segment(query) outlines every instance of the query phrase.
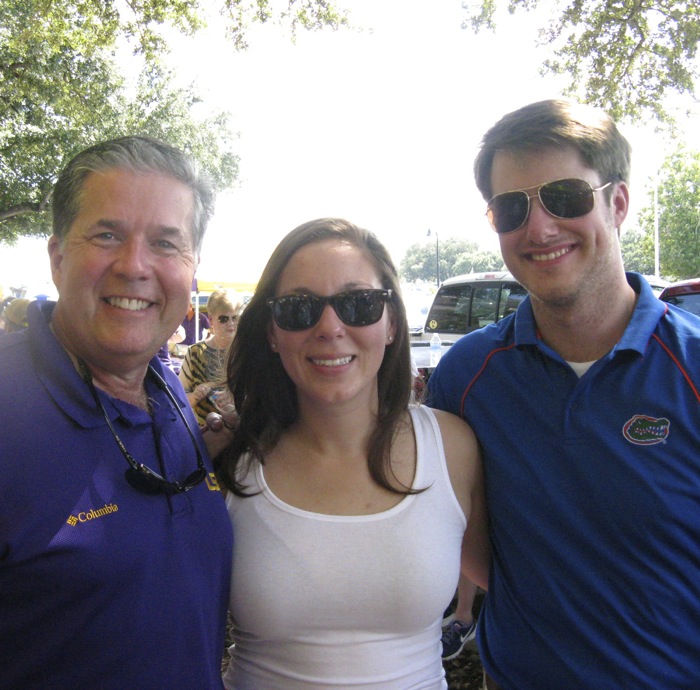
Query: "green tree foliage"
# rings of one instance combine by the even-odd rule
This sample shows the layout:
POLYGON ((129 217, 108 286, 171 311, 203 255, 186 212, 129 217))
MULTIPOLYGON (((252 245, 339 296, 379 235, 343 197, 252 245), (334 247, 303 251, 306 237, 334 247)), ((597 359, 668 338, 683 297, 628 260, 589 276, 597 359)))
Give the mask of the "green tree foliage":
MULTIPOLYGON (((46 235, 50 230, 48 211, 53 183, 63 164, 78 151, 99 140, 136 132, 164 139, 192 153, 211 174, 218 189, 230 186, 238 175, 238 159, 234 151, 234 137, 226 112, 196 116, 198 97, 192 88, 175 88, 172 75, 164 66, 168 38, 175 30, 189 35, 202 26, 205 9, 201 0, 1 0, 0 5, 0 242, 12 243, 21 235, 46 235), (120 71, 116 57, 125 45, 131 50, 140 76, 135 86, 120 71)), ((245 47, 245 33, 252 22, 279 22, 291 27, 292 35, 299 28, 315 28, 325 25, 337 26, 346 22, 326 0, 287 0, 275 3, 270 0, 219 0, 227 29, 235 47, 245 47)))
MULTIPOLYGON (((555 15, 540 31, 540 42, 552 46, 552 57, 543 63, 542 73, 567 74, 571 77, 568 95, 603 108, 619 121, 628 116, 634 120, 651 113, 662 121, 669 121, 673 118, 664 107, 666 96, 673 92, 693 95, 698 44, 700 40, 700 6, 696 0, 669 2, 658 0, 563 0, 557 4, 555 15)), ((477 31, 483 28, 495 30, 496 0, 473 0, 464 4, 469 13, 463 25, 477 31)), ((508 0, 507 9, 512 14, 519 10, 531 10, 546 4, 537 0, 508 0)))
POLYGON ((345 12, 340 12, 333 2, 328 0, 285 0, 281 2, 273 0, 250 0, 246 3, 242 0, 224 0, 224 7, 222 13, 227 19, 227 34, 237 49, 247 48, 246 32, 252 23, 278 22, 289 26, 294 39, 299 29, 310 30, 317 30, 327 26, 335 28, 349 24, 345 12), (281 10, 276 9, 281 6, 281 10))
POLYGON ((655 265, 653 238, 653 234, 648 234, 636 229, 632 229, 625 232, 621 237, 621 248, 625 269, 629 271, 634 271, 646 275, 653 275, 655 271, 655 265))
POLYGON ((449 277, 476 272, 495 270, 503 270, 503 261, 499 251, 486 251, 477 244, 451 237, 444 240, 420 242, 410 246, 400 264, 400 271, 402 279, 408 282, 421 281, 435 283, 437 279, 437 244, 439 248, 439 271, 440 283, 449 277))
MULTIPOLYGON (((657 189, 658 207, 660 274, 666 277, 681 279, 700 276, 700 152, 689 151, 683 147, 679 147, 675 152, 666 158, 660 169, 657 189)), ((640 225, 643 231, 646 248, 650 247, 653 254, 654 218, 654 199, 651 191, 647 206, 640 212, 640 225)))

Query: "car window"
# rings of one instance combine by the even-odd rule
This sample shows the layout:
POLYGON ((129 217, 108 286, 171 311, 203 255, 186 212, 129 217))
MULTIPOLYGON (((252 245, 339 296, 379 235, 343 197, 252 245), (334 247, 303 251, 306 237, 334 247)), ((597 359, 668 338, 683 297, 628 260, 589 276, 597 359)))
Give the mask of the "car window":
POLYGON ((687 293, 665 298, 665 301, 692 313, 700 316, 700 293, 687 293))
POLYGON ((496 319, 500 287, 479 287, 474 289, 474 293, 470 321, 470 330, 480 328, 495 322, 496 319))
POLYGON ((457 337, 496 322, 514 312, 527 294, 526 289, 516 282, 497 282, 493 281, 485 285, 476 285, 472 282, 441 286, 435 297, 427 318, 424 332, 429 340, 428 335, 434 332, 449 336, 453 334, 457 337))
POLYGON ((469 285, 442 286, 436 295, 430 310, 427 321, 427 330, 463 334, 467 332, 472 289, 469 285))
POLYGON ((515 312, 520 304, 527 295, 527 292, 524 287, 518 284, 511 284, 502 286, 501 297, 499 305, 499 320, 515 312))

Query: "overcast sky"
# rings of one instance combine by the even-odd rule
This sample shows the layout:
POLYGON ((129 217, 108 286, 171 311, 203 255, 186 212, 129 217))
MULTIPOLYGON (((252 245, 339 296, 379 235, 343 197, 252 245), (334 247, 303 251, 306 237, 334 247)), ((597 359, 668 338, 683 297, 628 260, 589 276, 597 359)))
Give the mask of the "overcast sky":
MULTIPOLYGON (((497 242, 484 217, 484 204, 473 184, 472 164, 482 133, 504 114, 531 101, 560 96, 564 81, 538 75, 548 49, 536 47, 536 28, 543 20, 523 11, 503 18, 495 34, 460 29, 464 14, 459 0, 343 0, 355 23, 368 29, 300 33, 295 45, 277 27, 265 26, 250 33, 250 49, 237 55, 223 39, 217 22, 207 31, 177 46, 173 56, 183 83, 194 82, 206 100, 204 108, 225 108, 233 114, 233 128, 239 132, 240 180, 235 189, 221 195, 205 243, 199 273, 201 279, 254 282, 275 245, 290 230, 305 221, 324 216, 342 216, 375 232, 390 250, 397 265, 410 244, 457 236, 496 249, 497 242)), ((0 284, 49 280, 48 261, 41 258, 44 242, 26 241, 15 251, 0 248, 0 284)), ((647 134, 625 129, 635 148, 632 195, 637 207, 643 205, 646 181, 660 155, 660 143, 647 134)))

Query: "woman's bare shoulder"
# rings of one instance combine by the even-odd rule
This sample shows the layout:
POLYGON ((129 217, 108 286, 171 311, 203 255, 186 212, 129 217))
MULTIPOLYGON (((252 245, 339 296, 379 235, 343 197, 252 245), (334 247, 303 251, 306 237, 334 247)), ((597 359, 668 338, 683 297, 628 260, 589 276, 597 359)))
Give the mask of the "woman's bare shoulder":
POLYGON ((461 418, 449 412, 441 410, 430 408, 435 416, 441 431, 443 437, 443 441, 450 440, 453 436, 458 441, 476 441, 475 436, 470 426, 461 418))
POLYGON ((459 488, 470 492, 480 471, 481 461, 481 453, 477 439, 470 426, 461 418, 448 412, 437 410, 433 410, 439 425, 447 464, 453 486, 461 501, 465 499, 459 488))

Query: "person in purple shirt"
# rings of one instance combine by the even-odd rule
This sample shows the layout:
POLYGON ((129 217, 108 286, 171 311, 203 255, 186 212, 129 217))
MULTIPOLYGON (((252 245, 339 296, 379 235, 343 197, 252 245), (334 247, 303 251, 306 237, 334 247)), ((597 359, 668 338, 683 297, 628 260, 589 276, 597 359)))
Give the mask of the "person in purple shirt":
POLYGON ((2 336, 0 348, 0 690, 165 688, 180 690, 221 688, 220 666, 225 637, 232 544, 231 526, 203 439, 176 375, 155 355, 181 322, 190 299, 190 288, 214 197, 209 185, 191 160, 170 145, 135 135, 101 143, 79 153, 59 176, 53 195, 53 234, 47 246, 58 300, 31 303, 27 330, 2 336))
POLYGON ((177 344, 184 346, 189 346, 194 344, 205 338, 208 332, 212 328, 207 315, 200 311, 199 315, 198 328, 195 316, 195 311, 190 301, 185 318, 181 324, 185 332, 185 338, 177 344))

